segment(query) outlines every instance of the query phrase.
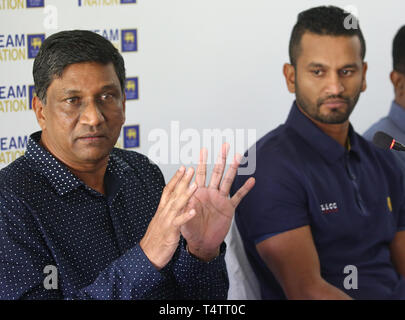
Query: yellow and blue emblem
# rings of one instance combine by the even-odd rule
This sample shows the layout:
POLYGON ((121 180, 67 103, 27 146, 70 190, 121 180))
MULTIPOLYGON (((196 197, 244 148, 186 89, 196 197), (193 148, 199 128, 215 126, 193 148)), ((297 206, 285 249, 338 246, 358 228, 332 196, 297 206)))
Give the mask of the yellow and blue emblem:
POLYGON ((139 147, 140 143, 139 129, 139 125, 133 125, 129 126, 124 126, 124 147, 125 149, 130 148, 135 148, 139 147))
POLYGON ((45 6, 44 2, 46 1, 44 0, 26 0, 26 7, 29 8, 38 8, 43 7, 45 6))
POLYGON ((125 29, 121 30, 121 51, 124 52, 130 52, 137 51, 137 30, 135 29, 125 29))
POLYGON ((133 77, 131 78, 127 78, 125 82, 125 89, 126 99, 129 100, 138 100, 139 96, 138 85, 138 79, 137 77, 133 77))
POLYGON ((45 39, 45 34, 30 34, 32 35, 27 35, 27 39, 28 57, 29 59, 35 58, 38 53, 40 48, 42 44, 45 39))

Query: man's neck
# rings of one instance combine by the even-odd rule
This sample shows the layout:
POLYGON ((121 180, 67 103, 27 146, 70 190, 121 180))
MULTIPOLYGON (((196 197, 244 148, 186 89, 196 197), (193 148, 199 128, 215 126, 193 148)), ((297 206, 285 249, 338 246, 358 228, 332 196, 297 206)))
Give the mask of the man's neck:
POLYGON ((405 110, 405 102, 403 98, 399 99, 401 98, 396 97, 394 101, 395 101, 396 104, 405 110))

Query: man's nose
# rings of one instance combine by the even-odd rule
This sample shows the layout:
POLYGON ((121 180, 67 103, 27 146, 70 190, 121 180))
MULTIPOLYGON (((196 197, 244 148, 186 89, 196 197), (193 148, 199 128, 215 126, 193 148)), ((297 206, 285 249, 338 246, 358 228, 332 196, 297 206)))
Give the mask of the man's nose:
POLYGON ((332 74, 328 77, 327 81, 326 92, 327 95, 339 95, 344 92, 345 89, 340 77, 339 76, 338 74, 332 74))
POLYGON ((80 122, 81 124, 85 124, 91 126, 97 126, 105 120, 103 113, 100 110, 99 106, 98 106, 96 101, 92 100, 88 102, 87 102, 82 111, 80 117, 80 122))

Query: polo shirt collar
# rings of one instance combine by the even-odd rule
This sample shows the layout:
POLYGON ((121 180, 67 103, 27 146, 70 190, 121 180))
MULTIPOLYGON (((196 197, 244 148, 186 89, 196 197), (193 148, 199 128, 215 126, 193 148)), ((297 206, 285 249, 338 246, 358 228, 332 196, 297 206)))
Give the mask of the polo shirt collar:
MULTIPOLYGON (((42 130, 34 133, 30 136, 25 154, 26 157, 33 162, 34 168, 41 173, 48 179, 59 195, 63 195, 82 186, 88 189, 90 189, 86 184, 77 177, 62 163, 58 160, 49 152, 39 144, 42 132, 42 130)), ((118 157, 111 152, 106 172, 112 176, 117 182, 125 178, 125 173, 130 167, 118 157)))
POLYGON ((402 128, 404 128, 405 118, 405 109, 398 104, 394 101, 393 100, 390 111, 388 115, 388 117, 403 133, 405 130, 402 128))
MULTIPOLYGON (((349 151, 326 134, 307 117, 300 111, 295 101, 285 124, 292 128, 297 133, 328 162, 332 164, 344 156, 349 151)), ((350 152, 359 155, 359 144, 358 137, 350 123, 349 128, 350 152)))

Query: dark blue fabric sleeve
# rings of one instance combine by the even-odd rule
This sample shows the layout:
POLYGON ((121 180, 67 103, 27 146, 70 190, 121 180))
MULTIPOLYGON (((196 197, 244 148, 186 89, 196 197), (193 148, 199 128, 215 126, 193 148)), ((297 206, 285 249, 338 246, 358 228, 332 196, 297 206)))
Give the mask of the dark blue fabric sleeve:
MULTIPOLYGON (((72 287, 70 296, 62 296, 61 291, 57 289, 45 289, 44 280, 47 275, 44 271, 45 266, 50 265, 57 266, 47 245, 40 233, 37 223, 27 208, 12 196, 0 193, 0 299, 72 299, 159 299, 162 291, 170 297, 169 287, 172 287, 170 277, 163 271, 157 271, 147 258, 138 244, 116 260, 100 274, 92 284, 79 290, 72 287)), ((59 279, 64 275, 58 275, 59 279)))
MULTIPOLYGON (((261 165, 259 161, 258 166, 254 175, 256 182, 254 187, 246 196, 242 201, 237 209, 237 219, 238 227, 244 231, 244 236, 249 238, 253 244, 266 240, 268 237, 308 225, 310 224, 306 191, 292 171, 282 167, 282 165, 272 164, 274 167, 261 165)), ((235 181, 232 187, 232 193, 235 193, 249 177, 238 176, 235 181)))
MULTIPOLYGON (((138 244, 113 262, 99 274, 93 283, 82 288, 78 288, 72 285, 72 281, 63 281, 67 285, 72 287, 63 294, 60 288, 47 290, 44 285, 44 280, 47 275, 44 271, 45 266, 50 265, 58 267, 48 246, 41 234, 38 224, 28 208, 13 196, 0 192, 0 299, 10 300, 15 299, 100 299, 104 300, 117 299, 226 299, 228 287, 228 279, 224 260, 225 244, 221 245, 221 254, 211 262, 203 262, 190 255, 185 248, 185 242, 183 238, 171 262, 161 270, 157 270, 151 263, 138 244)), ((59 279, 64 275, 58 274, 59 279)))
POLYGON ((172 268, 179 293, 179 298, 183 299, 202 300, 222 300, 226 299, 229 287, 228 275, 225 262, 225 256, 226 246, 225 242, 222 243, 219 256, 209 262, 204 262, 189 254, 185 248, 186 244, 185 240, 182 240, 173 262, 172 268))

